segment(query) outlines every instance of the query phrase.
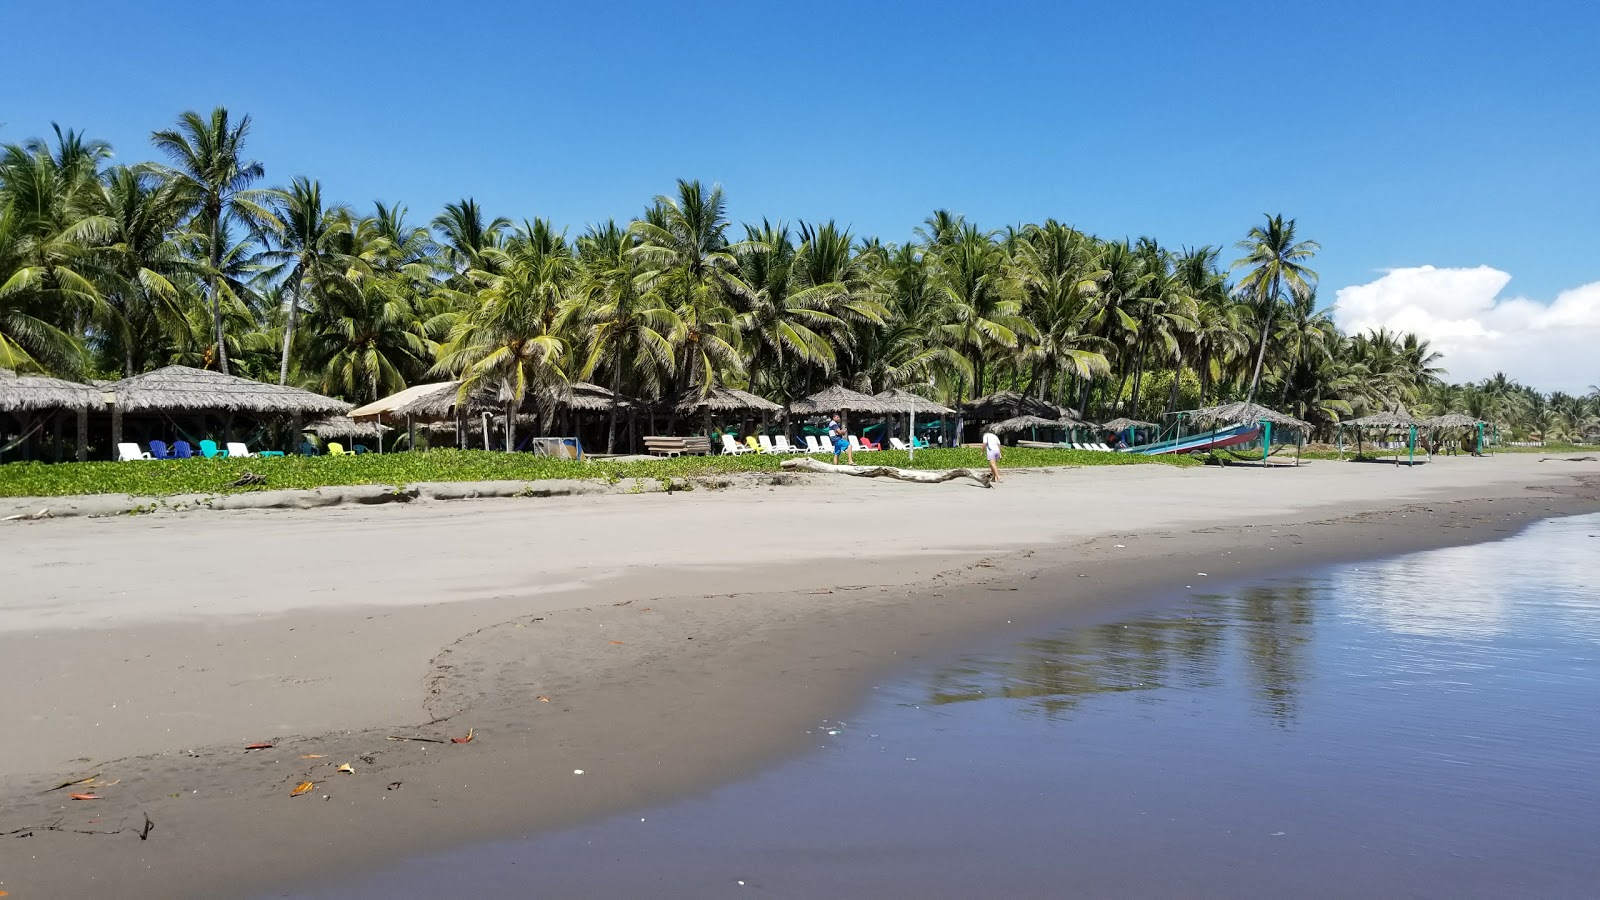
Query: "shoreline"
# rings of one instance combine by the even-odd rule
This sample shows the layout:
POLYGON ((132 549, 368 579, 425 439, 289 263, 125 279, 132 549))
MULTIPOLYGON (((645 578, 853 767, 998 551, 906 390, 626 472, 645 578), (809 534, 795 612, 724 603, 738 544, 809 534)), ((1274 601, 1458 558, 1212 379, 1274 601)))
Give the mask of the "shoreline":
MULTIPOLYGON (((376 584, 361 569, 338 576, 338 588, 390 595, 313 611, 277 600, 271 583, 224 616, 143 600, 143 621, 115 623, 81 603, 11 614, 0 634, 7 674, 52 667, 105 692, 114 676, 177 696, 214 720, 126 733, 106 743, 132 749, 76 763, 123 783, 105 789, 88 826, 80 810, 40 791, 86 770, 60 771, 92 729, 56 728, 52 715, 83 697, 33 672, 33 696, 13 709, 53 738, 8 741, 0 784, 0 876, 14 896, 81 896, 113 882, 136 893, 178 896, 265 890, 337 877, 406 855, 568 824, 737 779, 802 749, 804 725, 853 707, 874 677, 957 649, 981 634, 1123 607, 1190 584, 1201 570, 1212 583, 1502 537, 1536 518, 1600 510, 1600 466, 1580 464, 1545 473, 1531 465, 1455 470, 1456 478, 1428 483, 1331 472, 1305 481, 1300 505, 1281 495, 1298 473, 1121 474, 1088 486, 1084 469, 1022 477, 984 495, 1010 497, 985 513, 961 487, 809 485, 760 498, 702 497, 676 509, 616 509, 614 497, 570 501, 577 544, 610 533, 622 542, 673 527, 707 509, 741 527, 813 512, 831 516, 888 497, 922 515, 962 517, 962 540, 934 541, 936 521, 923 517, 910 537, 853 557, 839 530, 775 529, 802 546, 740 563, 711 554, 667 564, 680 549, 663 536, 651 561, 640 543, 608 551, 635 561, 628 571, 579 571, 570 557, 555 584, 463 584, 447 603, 398 596, 397 576, 376 584), (99 668, 90 658, 117 644, 159 652, 202 635, 215 639, 214 667, 192 682, 140 668, 99 668), (302 682, 208 689, 228 666, 247 665, 270 631, 278 631, 276 676, 302 682), (349 629, 343 670, 320 682, 315 654, 283 630, 349 629), (1093 491, 1130 497, 1189 494, 1172 506, 1078 521, 1095 510, 1093 491), (466 745, 387 741, 388 734, 458 737, 471 727, 476 740, 466 745), (66 827, 121 833, 94 836, 27 828, 58 820, 66 827), (290 799, 288 789, 308 775, 318 783, 313 795, 290 799), (274 737, 274 749, 244 752, 244 742, 274 737), (156 824, 147 842, 137 838, 145 814, 156 824), (415 652, 433 647, 417 681, 415 652), (332 774, 341 761, 357 767, 355 776, 332 774), (1060 504, 1089 499, 1076 517, 1060 504), (396 691, 395 673, 407 671, 410 684, 396 691), (360 727, 327 727, 342 716, 360 727), (1217 503, 1197 515, 1199 496, 1217 503)), ((272 524, 322 542, 412 511, 234 514, 270 548, 286 538, 272 524)), ((37 523, 40 559, 134 525, 145 538, 161 523, 37 523)), ((525 508, 419 513, 423 526, 447 530, 464 520, 526 518, 525 508)))

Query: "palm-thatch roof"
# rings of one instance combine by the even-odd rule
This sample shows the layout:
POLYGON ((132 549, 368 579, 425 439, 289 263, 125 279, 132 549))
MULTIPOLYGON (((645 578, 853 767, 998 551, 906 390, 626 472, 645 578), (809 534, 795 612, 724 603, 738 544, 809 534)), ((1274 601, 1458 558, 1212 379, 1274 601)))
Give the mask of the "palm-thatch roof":
POLYGON ((989 429, 997 434, 1030 430, 1040 428, 1057 428, 1076 427, 1067 423, 1076 420, 1067 420, 1053 419, 1030 415, 1024 415, 1015 417, 992 424, 989 429))
POLYGON ((902 388, 880 392, 875 396, 902 411, 911 410, 920 415, 954 415, 954 410, 902 388))
POLYGON ((1422 424, 1404 412, 1390 411, 1382 411, 1376 413, 1339 423, 1340 427, 1352 427, 1362 429, 1385 429, 1408 428, 1422 424))
POLYGON ((972 400, 961 408, 966 414, 982 420, 1000 420, 1028 415, 1054 419, 1066 415, 1075 415, 1075 411, 1064 409, 1052 403, 1011 391, 1000 391, 972 400))
POLYGON ((414 385, 399 392, 353 409, 347 414, 352 420, 373 419, 379 420, 396 418, 395 414, 398 409, 415 400, 432 394, 445 387, 455 388, 458 384, 452 381, 414 385))
POLYGON ((835 411, 872 414, 892 414, 902 411, 900 408, 880 399, 839 386, 832 386, 790 404, 791 411, 804 415, 831 413, 835 411))
POLYGON ((0 411, 11 412, 93 408, 104 404, 102 391, 86 385, 45 376, 19 375, 9 369, 0 369, 0 411))
POLYGON ((1121 432, 1131 428, 1145 428, 1158 427, 1156 423, 1123 417, 1111 420, 1100 425, 1100 427, 1113 432, 1121 432))
POLYGON ((304 430, 315 434, 322 439, 343 436, 358 438, 375 439, 391 429, 375 419, 358 421, 348 416, 327 416, 307 425, 304 430))
POLYGON ((107 390, 114 394, 116 406, 124 412, 158 411, 163 412, 238 412, 285 415, 296 413, 317 415, 344 414, 352 408, 352 404, 298 388, 269 384, 213 371, 173 365, 113 382, 107 390))
POLYGON ((721 386, 717 386, 703 394, 696 390, 691 390, 667 402, 680 414, 692 414, 696 412, 734 412, 769 413, 781 411, 782 407, 778 404, 743 390, 721 386))
POLYGON ((1277 426, 1298 428, 1303 431, 1308 430, 1313 426, 1309 423, 1254 403, 1237 402, 1188 412, 1190 420, 1200 424, 1223 425, 1235 425, 1265 421, 1277 426))
POLYGON ((1420 420, 1419 424, 1429 428, 1465 428, 1488 424, 1484 421, 1468 415, 1457 413, 1450 413, 1420 420))
MULTIPOLYGON (((455 418, 460 388, 460 382, 446 382, 431 386, 430 390, 419 392, 406 402, 391 409, 386 416, 392 421, 409 417, 418 420, 443 420, 455 418)), ((574 382, 536 393, 530 392, 524 399, 524 408, 531 402, 535 405, 552 404, 556 407, 588 411, 610 410, 613 393, 607 389, 587 382, 574 382)), ((501 414, 505 412, 505 401, 496 390, 473 391, 467 402, 466 410, 473 413, 485 411, 501 414)), ((626 407, 632 403, 626 398, 619 398, 619 405, 626 407)))

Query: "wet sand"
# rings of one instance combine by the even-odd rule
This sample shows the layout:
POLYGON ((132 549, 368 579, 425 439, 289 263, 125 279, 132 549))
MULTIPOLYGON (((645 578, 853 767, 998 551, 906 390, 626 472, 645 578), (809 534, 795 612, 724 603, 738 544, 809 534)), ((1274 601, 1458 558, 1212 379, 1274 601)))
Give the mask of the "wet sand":
POLYGON ((1600 465, 1511 456, 1442 460, 1416 469, 1324 462, 1293 470, 1122 467, 1011 473, 999 490, 817 477, 801 486, 687 494, 491 501, 296 512, 201 513, 106 520, 7 523, 0 533, 0 711, 0 886, 13 897, 237 894, 315 881, 402 855, 545 827, 651 803, 747 773, 796 748, 806 723, 849 708, 870 678, 1010 622, 1133 601, 1205 577, 1225 579, 1502 536, 1535 517, 1600 509, 1600 465), (72 801, 51 786, 93 774, 111 782, 94 801, 72 801), (387 740, 391 734, 446 739, 474 729, 470 745, 387 740), (292 786, 309 778, 317 788, 291 799, 292 786))

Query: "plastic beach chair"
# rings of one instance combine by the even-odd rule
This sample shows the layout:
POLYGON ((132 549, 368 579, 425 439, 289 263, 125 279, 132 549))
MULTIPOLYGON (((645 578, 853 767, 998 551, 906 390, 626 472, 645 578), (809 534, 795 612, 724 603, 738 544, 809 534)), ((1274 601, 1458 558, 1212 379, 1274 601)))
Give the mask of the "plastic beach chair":
POLYGON ((774 445, 777 452, 789 454, 806 452, 803 449, 796 447, 790 443, 787 436, 781 434, 774 437, 774 445))
POLYGON ((226 455, 231 458, 246 458, 254 456, 248 449, 246 444, 239 442, 228 442, 226 449, 226 455))
POLYGON ((173 454, 176 459, 189 459, 194 457, 193 447, 186 441, 182 440, 174 441, 173 448, 173 454))
POLYGON ((151 460, 155 458, 149 453, 141 450, 136 443, 125 442, 117 444, 118 457, 119 461, 134 461, 151 460))
POLYGON ((302 456, 311 457, 319 455, 316 447, 309 442, 302 442, 299 446, 299 452, 302 456))
POLYGON ((761 448, 755 436, 751 435, 745 437, 745 444, 750 451, 761 452, 761 448))
POLYGON ((738 443, 731 434, 725 433, 721 436, 722 448, 722 453, 728 455, 739 455, 753 452, 748 448, 738 443))
POLYGON ((346 451, 341 443, 329 441, 326 445, 327 451, 329 455, 334 456, 346 455, 346 451))
POLYGON ((892 449, 898 451, 907 451, 908 447, 902 440, 897 437, 891 437, 888 439, 892 449))
POLYGON ((757 437, 760 452, 767 455, 776 455, 782 452, 776 448, 771 437, 764 434, 757 437))
POLYGON ((157 440, 153 440, 149 442, 150 450, 148 458, 159 460, 165 460, 175 458, 165 442, 157 440))
POLYGON ((201 455, 206 458, 215 458, 222 455, 216 442, 209 440, 200 440, 199 445, 201 455))
POLYGON ((831 450, 822 445, 817 436, 813 435, 805 435, 806 447, 804 452, 812 454, 831 454, 831 450))

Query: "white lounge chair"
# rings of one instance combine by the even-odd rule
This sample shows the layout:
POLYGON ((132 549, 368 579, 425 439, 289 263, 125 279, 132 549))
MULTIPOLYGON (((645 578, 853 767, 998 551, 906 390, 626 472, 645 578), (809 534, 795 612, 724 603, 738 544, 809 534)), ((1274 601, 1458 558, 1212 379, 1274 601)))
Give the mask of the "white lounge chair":
POLYGON ((822 446, 817 436, 813 435, 805 435, 806 447, 805 452, 809 454, 831 454, 831 450, 822 446))
POLYGON ((142 451, 136 443, 126 442, 128 443, 119 443, 117 446, 119 461, 129 461, 152 460, 153 456, 148 452, 142 451))
POLYGON ((738 443, 732 435, 724 433, 721 438, 723 454, 739 455, 755 451, 750 448, 738 443))
POLYGON ((798 448, 791 444, 785 435, 780 434, 774 437, 774 446, 777 452, 789 454, 806 452, 802 448, 798 448))
POLYGON ((902 440, 897 437, 891 437, 888 439, 891 449, 898 451, 907 451, 908 447, 902 440))
POLYGON ((860 443, 859 439, 856 435, 852 434, 847 437, 848 443, 852 451, 858 453, 869 452, 860 443))
POLYGON ((758 436, 758 442, 761 454, 770 455, 776 455, 783 452, 777 449, 773 442, 771 437, 765 434, 758 436))
POLYGON ((247 458, 252 457, 256 455, 249 451, 246 443, 236 442, 228 442, 226 445, 226 455, 230 458, 247 458))

